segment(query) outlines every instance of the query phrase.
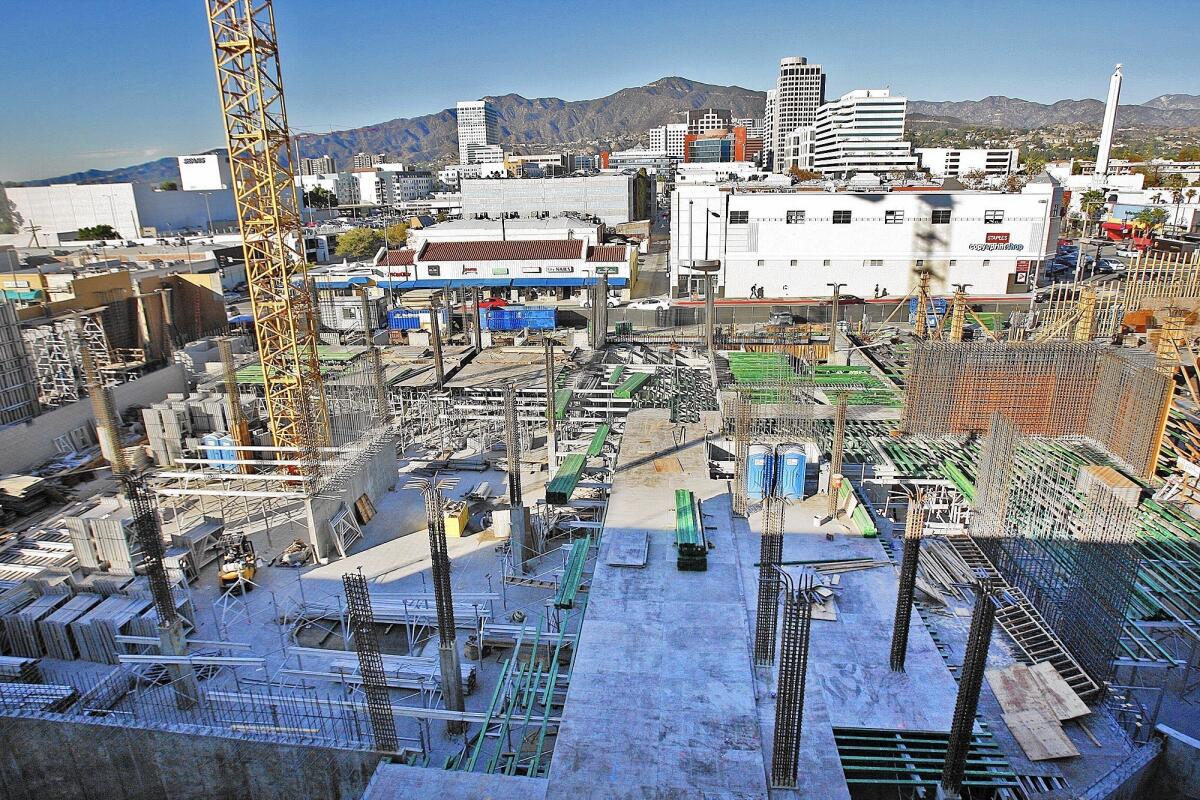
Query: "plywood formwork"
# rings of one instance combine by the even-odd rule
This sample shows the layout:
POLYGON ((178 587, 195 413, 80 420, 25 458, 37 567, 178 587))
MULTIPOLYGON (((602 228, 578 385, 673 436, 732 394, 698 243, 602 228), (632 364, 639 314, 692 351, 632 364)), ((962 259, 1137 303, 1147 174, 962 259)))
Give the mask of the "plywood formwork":
POLYGON ((29 420, 40 412, 37 390, 37 383, 29 354, 19 328, 15 311, 11 303, 0 301, 0 426, 29 420))
POLYGON ((1126 312, 1140 309, 1145 300, 1164 298, 1200 298, 1200 250, 1190 253, 1176 253, 1144 252, 1129 266, 1122 284, 1121 304, 1126 312))

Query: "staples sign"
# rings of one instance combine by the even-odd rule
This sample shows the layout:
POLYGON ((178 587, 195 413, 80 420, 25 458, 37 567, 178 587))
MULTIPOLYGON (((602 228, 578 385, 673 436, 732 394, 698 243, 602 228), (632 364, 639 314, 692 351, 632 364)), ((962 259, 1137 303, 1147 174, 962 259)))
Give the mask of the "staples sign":
POLYGON ((1006 232, 987 232, 985 240, 987 244, 1008 244, 1010 240, 1010 234, 1006 232))

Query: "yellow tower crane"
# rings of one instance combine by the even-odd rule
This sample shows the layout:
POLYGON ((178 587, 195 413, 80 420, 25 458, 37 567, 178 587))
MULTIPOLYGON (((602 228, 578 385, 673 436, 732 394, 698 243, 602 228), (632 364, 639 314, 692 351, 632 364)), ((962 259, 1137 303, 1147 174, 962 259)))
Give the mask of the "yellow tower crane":
POLYGON ((303 461, 310 476, 317 467, 317 448, 329 445, 329 422, 319 369, 315 314, 308 284, 272 2, 268 0, 205 0, 232 176, 233 189, 245 252, 245 266, 263 373, 267 414, 275 445, 303 461))

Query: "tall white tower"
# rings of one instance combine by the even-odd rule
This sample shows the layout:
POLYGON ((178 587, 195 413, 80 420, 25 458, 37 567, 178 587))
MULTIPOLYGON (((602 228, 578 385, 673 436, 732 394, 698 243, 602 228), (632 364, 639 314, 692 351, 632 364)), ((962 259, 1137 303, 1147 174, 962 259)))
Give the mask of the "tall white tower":
POLYGON ((1122 64, 1117 64, 1111 78, 1099 144, 1097 158, 1094 173, 1098 182, 1102 182, 1108 174, 1111 148, 1115 127, 1122 77, 1122 64))

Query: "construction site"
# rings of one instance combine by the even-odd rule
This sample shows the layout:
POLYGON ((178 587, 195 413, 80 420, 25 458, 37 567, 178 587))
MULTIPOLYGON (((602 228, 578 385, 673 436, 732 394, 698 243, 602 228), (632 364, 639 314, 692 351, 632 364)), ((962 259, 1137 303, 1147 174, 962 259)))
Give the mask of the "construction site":
POLYGON ((610 325, 605 275, 593 280, 586 327, 482 335, 480 299, 430 292, 416 328, 401 335, 371 325, 331 334, 306 273, 272 4, 207 0, 207 12, 245 254, 253 327, 240 332, 187 280, 171 276, 108 301, 25 314, 0 305, 0 422, 13 431, 33 427, 46 409, 79 414, 79 433, 34 469, 0 478, 0 796, 8 798, 730 798, 1090 800, 1200 796, 1200 382, 1194 346, 1200 334, 1200 257, 1144 253, 1116 288, 1054 288, 1046 302, 1006 318, 973 310, 964 292, 934 298, 925 272, 883 323, 841 324, 836 294, 825 322, 718 327, 711 303, 694 327, 610 325), (127 387, 183 352, 195 368, 144 404, 127 387))

